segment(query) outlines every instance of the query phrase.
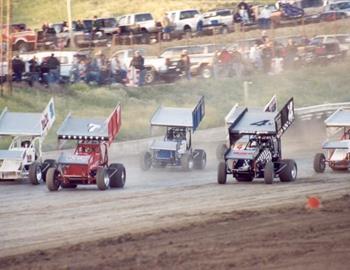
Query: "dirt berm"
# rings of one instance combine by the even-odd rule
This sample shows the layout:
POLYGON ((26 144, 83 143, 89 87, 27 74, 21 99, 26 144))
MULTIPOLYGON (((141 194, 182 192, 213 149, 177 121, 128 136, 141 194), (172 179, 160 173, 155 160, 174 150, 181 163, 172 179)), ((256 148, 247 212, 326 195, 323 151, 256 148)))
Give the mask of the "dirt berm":
POLYGON ((308 209, 299 203, 294 206, 258 211, 236 211, 212 216, 202 222, 190 223, 185 226, 177 227, 170 227, 148 233, 128 234, 119 237, 111 238, 52 249, 35 251, 29 253, 0 259, 0 269, 312 269, 349 269, 350 247, 350 195, 345 195, 340 198, 323 202, 320 209, 308 209))

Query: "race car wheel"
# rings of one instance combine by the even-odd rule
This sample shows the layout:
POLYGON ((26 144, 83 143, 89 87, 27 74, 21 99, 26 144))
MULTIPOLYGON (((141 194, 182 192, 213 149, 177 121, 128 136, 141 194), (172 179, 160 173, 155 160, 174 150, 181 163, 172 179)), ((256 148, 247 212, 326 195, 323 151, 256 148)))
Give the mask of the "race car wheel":
POLYGON ((30 165, 29 170, 29 177, 30 181, 33 185, 37 185, 41 183, 39 182, 42 182, 42 175, 41 164, 38 162, 34 162, 30 165))
POLYGON ((326 165, 326 159, 324 154, 322 153, 317 153, 314 158, 314 164, 313 162, 314 171, 318 173, 323 173, 325 171, 326 165))
POLYGON ((217 146, 216 151, 216 156, 218 160, 222 160, 224 159, 224 155, 227 150, 227 148, 226 144, 221 144, 217 146))
POLYGON ((252 182, 254 178, 254 176, 249 174, 242 174, 240 175, 236 175, 236 177, 235 177, 238 182, 252 182))
POLYGON ((274 175, 274 165, 272 161, 270 161, 266 163, 264 170, 264 180, 265 184, 271 184, 273 183, 274 175))
POLYGON ((96 181, 97 187, 101 190, 105 190, 109 188, 110 186, 110 179, 106 168, 101 167, 97 169, 96 177, 96 181))
POLYGON ((285 159, 287 160, 282 160, 286 165, 286 167, 279 173, 279 177, 281 182, 291 182, 296 180, 297 176, 297 165, 295 161, 290 159, 285 159))
POLYGON ((62 183, 61 186, 62 188, 67 189, 73 189, 77 188, 77 185, 76 184, 68 183, 62 183))
POLYGON ((126 176, 126 172, 125 168, 123 164, 118 164, 110 164, 110 166, 108 167, 110 182, 110 187, 113 188, 123 188, 125 184, 126 176))
POLYGON ((206 155, 205 151, 200 149, 197 149, 193 151, 193 154, 194 168, 199 170, 203 170, 205 168, 206 164, 206 155))
POLYGON ((46 159, 42 164, 41 169, 42 167, 42 178, 45 183, 46 181, 46 177, 48 169, 55 166, 56 161, 53 159, 46 159))
POLYGON ((190 153, 186 153, 182 155, 181 160, 181 166, 183 171, 189 171, 193 169, 194 162, 193 161, 192 155, 188 154, 190 153))
POLYGON ((145 151, 141 153, 140 158, 140 165, 141 169, 145 171, 150 169, 152 165, 152 157, 150 152, 146 151, 145 151))
POLYGON ((218 164, 217 175, 217 180, 218 184, 226 184, 227 180, 227 172, 226 163, 223 161, 218 164))
POLYGON ((59 173, 57 169, 55 168, 49 168, 46 175, 46 185, 49 191, 57 191, 59 188, 61 183, 60 182, 58 178, 59 173))

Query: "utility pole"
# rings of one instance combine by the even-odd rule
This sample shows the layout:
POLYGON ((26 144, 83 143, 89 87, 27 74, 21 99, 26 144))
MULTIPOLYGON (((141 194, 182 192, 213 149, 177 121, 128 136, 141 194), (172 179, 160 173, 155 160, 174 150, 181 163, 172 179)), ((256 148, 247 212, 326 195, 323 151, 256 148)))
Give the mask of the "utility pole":
POLYGON ((70 47, 75 47, 75 43, 73 39, 73 31, 72 22, 71 5, 71 0, 67 0, 67 9, 68 25, 69 31, 70 43, 70 47))
POLYGON ((12 94, 12 29, 11 25, 12 19, 12 2, 11 0, 7 0, 7 60, 8 66, 7 83, 8 91, 11 96, 12 94))
POLYGON ((4 66, 3 51, 3 16, 4 14, 3 9, 4 11, 3 4, 3 0, 0 0, 0 65, 1 63, 0 70, 0 75, 1 73, 0 82, 0 88, 1 96, 5 95, 4 94, 3 89, 3 79, 5 78, 4 73, 3 64, 4 66))

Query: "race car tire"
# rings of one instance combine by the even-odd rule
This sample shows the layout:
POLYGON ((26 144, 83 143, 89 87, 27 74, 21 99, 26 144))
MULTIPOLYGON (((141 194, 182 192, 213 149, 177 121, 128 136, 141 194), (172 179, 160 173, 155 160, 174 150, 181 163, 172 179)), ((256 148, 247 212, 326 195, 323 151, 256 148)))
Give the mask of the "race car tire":
POLYGON ((217 175, 217 180, 218 184, 226 184, 227 180, 227 173, 226 162, 222 161, 218 164, 217 175))
POLYGON ((67 183, 61 183, 61 188, 66 189, 73 189, 77 188, 77 184, 67 183))
POLYGON ((61 184, 57 176, 58 176, 59 173, 57 169, 55 168, 49 168, 46 175, 46 185, 49 191, 57 191, 59 188, 61 184))
POLYGON ((152 165, 152 157, 150 152, 146 151, 145 151, 141 153, 140 158, 140 166, 142 170, 146 171, 150 169, 152 165))
POLYGON ((126 178, 126 172, 125 168, 123 164, 115 163, 117 164, 110 164, 110 166, 108 168, 110 180, 110 187, 113 188, 123 188, 125 184, 126 178))
POLYGON ((53 159, 46 159, 42 164, 41 169, 42 167, 42 178, 45 183, 46 181, 46 177, 48 169, 52 167, 55 167, 56 161, 53 159))
POLYGON ((96 181, 97 187, 101 190, 105 190, 109 188, 110 186, 110 180, 107 169, 103 167, 99 167, 97 170, 96 177, 96 181))
POLYGON ((224 155, 227 150, 227 148, 226 144, 221 144, 217 146, 216 150, 216 154, 217 160, 224 160, 224 155))
POLYGON ((266 163, 264 170, 264 180, 265 184, 272 184, 274 179, 275 172, 274 171, 274 163, 271 161, 270 161, 266 163))
POLYGON ((41 183, 42 181, 42 177, 41 164, 38 162, 33 162, 29 167, 29 178, 30 182, 34 185, 37 185, 41 183))
POLYGON ((236 177, 235 177, 238 182, 252 182, 254 178, 254 176, 249 174, 245 174, 243 175, 236 175, 236 177))
POLYGON ((297 176, 297 165, 295 161, 291 159, 286 159, 281 161, 286 164, 286 167, 279 173, 279 177, 281 182, 292 182, 296 180, 297 176))
POLYGON ((181 160, 181 167, 183 171, 189 171, 193 169, 193 166, 194 164, 192 155, 188 154, 190 153, 186 153, 182 155, 181 160))
POLYGON ((325 161, 326 161, 325 155, 322 153, 317 153, 314 158, 313 165, 314 171, 318 173, 323 173, 325 171, 326 165, 325 161))
POLYGON ((206 157, 206 153, 205 151, 200 149, 197 149, 193 151, 193 155, 194 169, 201 170, 203 170, 205 168, 207 159, 206 157))

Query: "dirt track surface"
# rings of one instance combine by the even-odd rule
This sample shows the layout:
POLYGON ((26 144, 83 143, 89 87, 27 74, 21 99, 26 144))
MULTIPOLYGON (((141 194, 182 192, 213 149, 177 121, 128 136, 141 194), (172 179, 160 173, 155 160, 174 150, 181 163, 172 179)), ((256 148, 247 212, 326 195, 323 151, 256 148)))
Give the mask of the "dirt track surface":
MULTIPOLYGON (((315 175, 312 170, 312 159, 314 154, 320 147, 324 135, 316 130, 317 137, 312 136, 309 129, 307 134, 302 134, 297 130, 292 130, 286 138, 284 152, 285 157, 296 159, 299 170, 299 180, 293 183, 281 183, 277 181, 272 185, 266 185, 260 180, 245 184, 235 182, 230 178, 229 183, 223 186, 216 184, 216 169, 217 163, 214 152, 215 143, 207 143, 224 137, 223 133, 209 135, 205 132, 197 138, 198 144, 208 150, 209 161, 206 170, 186 173, 171 169, 142 172, 138 167, 138 157, 123 157, 116 153, 112 153, 112 160, 123 161, 127 169, 127 182, 125 190, 98 191, 95 186, 80 187, 76 190, 61 190, 55 193, 48 192, 45 186, 32 186, 27 183, 0 183, 0 257, 63 246, 110 237, 118 237, 126 234, 147 233, 164 228, 173 228, 213 219, 234 211, 255 211, 267 208, 285 207, 296 204, 303 205, 308 195, 318 195, 323 200, 337 198, 350 192, 350 174, 337 174, 329 171, 321 175, 315 175), (313 138, 308 142, 306 138, 313 138)), ((264 242, 259 243, 264 247, 264 242)))
POLYGON ((261 211, 237 211, 221 214, 214 219, 195 223, 186 226, 157 230, 151 233, 145 233, 133 234, 49 250, 32 252, 22 256, 0 259, 0 267, 16 269, 307 269, 311 270, 330 269, 348 269, 348 261, 350 254, 350 195, 346 195, 341 198, 323 203, 321 209, 306 209, 302 205, 261 211))

